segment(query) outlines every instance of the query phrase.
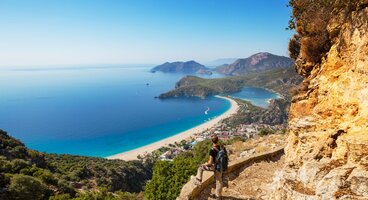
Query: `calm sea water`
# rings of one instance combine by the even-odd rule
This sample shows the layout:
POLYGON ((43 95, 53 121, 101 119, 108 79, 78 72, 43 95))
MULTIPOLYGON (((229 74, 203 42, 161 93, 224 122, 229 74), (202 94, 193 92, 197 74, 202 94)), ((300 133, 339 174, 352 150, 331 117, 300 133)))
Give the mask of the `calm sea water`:
POLYGON ((209 119, 224 113, 231 106, 228 101, 213 97, 202 100, 198 98, 184 98, 161 100, 154 97, 173 88, 175 84, 183 75, 179 74, 149 73, 150 67, 109 67, 107 68, 62 68, 50 70, 40 69, 20 69, 16 70, 0 69, 0 128, 8 131, 10 135, 20 139, 29 147, 40 151, 104 157, 137 148, 176 134, 200 124, 209 119), (206 108, 211 108, 206 115, 206 108))
POLYGON ((265 108, 268 107, 269 103, 268 100, 279 98, 279 95, 275 93, 269 91, 262 88, 250 87, 244 87, 241 92, 232 94, 230 96, 238 98, 252 102, 252 104, 265 108))

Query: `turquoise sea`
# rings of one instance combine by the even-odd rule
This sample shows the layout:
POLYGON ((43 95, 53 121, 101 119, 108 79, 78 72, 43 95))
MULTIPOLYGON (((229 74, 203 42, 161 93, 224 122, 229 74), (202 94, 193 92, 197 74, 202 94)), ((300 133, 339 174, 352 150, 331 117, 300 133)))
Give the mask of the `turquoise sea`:
MULTIPOLYGON (((114 65, 112 66, 79 67, 29 68, 16 68, 0 69, 0 128, 22 141, 29 147, 41 151, 52 153, 64 153, 81 155, 105 157, 143 146, 176 134, 182 131, 189 129, 225 112, 230 108, 230 103, 223 99, 211 97, 204 100, 197 98, 182 98, 162 100, 153 97, 173 88, 176 82, 185 75, 181 74, 150 73, 151 66, 145 66, 131 67, 114 65), (208 114, 204 112, 209 108, 208 114)), ((274 94, 262 89, 253 88, 257 93, 267 94, 264 99, 269 98, 269 94, 274 94)), ((220 77, 216 75, 206 77, 220 77)))
POLYGON ((253 104, 260 107, 267 108, 269 104, 269 100, 279 98, 279 95, 276 93, 266 90, 262 88, 250 87, 244 87, 241 92, 235 93, 230 95, 230 96, 248 101, 252 102, 252 104, 253 104))

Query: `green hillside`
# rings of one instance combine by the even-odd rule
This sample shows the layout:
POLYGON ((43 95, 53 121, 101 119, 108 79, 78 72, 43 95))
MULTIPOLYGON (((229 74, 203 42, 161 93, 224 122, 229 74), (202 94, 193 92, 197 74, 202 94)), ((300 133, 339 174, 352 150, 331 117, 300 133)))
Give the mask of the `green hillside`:
POLYGON ((181 79, 176 85, 174 89, 166 93, 161 94, 160 97, 162 99, 174 97, 195 96, 202 98, 213 95, 222 94, 227 94, 231 93, 238 92, 245 86, 251 86, 260 87, 272 90, 277 92, 281 94, 285 97, 289 99, 291 98, 290 89, 301 83, 302 77, 297 74, 293 68, 288 68, 286 69, 278 69, 261 72, 248 73, 247 75, 241 76, 234 76, 222 78, 210 79, 206 79, 194 76, 187 76, 181 79))
POLYGON ((152 162, 147 162, 143 163, 138 161, 106 160, 108 159, 79 156, 50 154, 42 153, 29 149, 21 142, 11 137, 4 131, 0 130, 0 199, 4 200, 11 199, 77 199, 97 199, 112 196, 108 199, 137 199, 141 194, 136 194, 143 190, 144 185, 152 177, 152 162))

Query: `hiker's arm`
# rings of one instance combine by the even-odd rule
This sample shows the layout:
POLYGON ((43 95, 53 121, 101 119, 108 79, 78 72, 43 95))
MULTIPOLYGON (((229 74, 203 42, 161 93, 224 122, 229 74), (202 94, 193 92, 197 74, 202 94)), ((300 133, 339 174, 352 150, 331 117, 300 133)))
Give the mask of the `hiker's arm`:
POLYGON ((210 156, 210 157, 207 163, 206 164, 207 166, 211 166, 214 162, 213 156, 210 156))

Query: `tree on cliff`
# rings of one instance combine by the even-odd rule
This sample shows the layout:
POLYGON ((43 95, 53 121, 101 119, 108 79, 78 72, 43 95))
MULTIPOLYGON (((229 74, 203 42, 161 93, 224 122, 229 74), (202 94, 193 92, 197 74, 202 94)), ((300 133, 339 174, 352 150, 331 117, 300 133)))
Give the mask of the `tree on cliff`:
POLYGON ((180 193, 182 186, 188 181, 190 176, 196 173, 198 166, 206 160, 208 159, 208 152, 211 147, 211 143, 208 139, 204 141, 199 143, 195 146, 193 151, 183 153, 176 157, 172 162, 166 161, 159 161, 154 165, 152 178, 146 185, 144 194, 146 198, 154 200, 158 200, 175 199, 180 193))

